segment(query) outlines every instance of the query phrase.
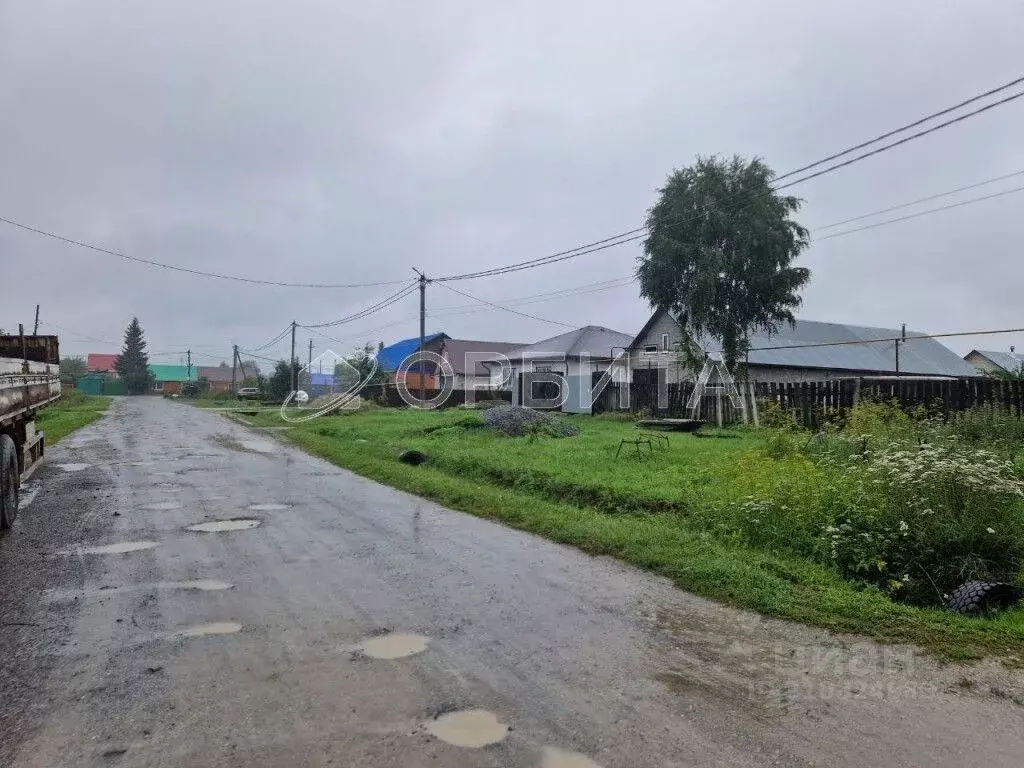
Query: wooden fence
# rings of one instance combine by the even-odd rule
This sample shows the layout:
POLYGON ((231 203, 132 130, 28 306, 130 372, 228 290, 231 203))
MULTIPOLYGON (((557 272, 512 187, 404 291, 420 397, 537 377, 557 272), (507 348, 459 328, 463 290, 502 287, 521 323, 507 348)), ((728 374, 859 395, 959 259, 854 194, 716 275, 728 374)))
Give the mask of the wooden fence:
MULTIPOLYGON (((809 429, 818 429, 826 422, 839 418, 859 401, 895 401, 908 410, 921 407, 946 419, 968 410, 979 408, 1014 418, 1024 416, 1024 382, 984 378, 934 379, 915 377, 862 377, 813 382, 737 382, 737 387, 746 406, 747 418, 751 420, 771 402, 794 416, 798 423, 809 429)), ((629 409, 672 418, 688 417, 692 414, 686 406, 694 387, 692 381, 665 385, 666 393, 659 402, 657 387, 653 381, 635 380, 630 386, 629 409)), ((722 420, 726 424, 743 421, 744 409, 714 393, 702 397, 700 417, 712 423, 718 421, 716 409, 720 399, 722 420)), ((612 386, 601 398, 601 409, 613 408, 619 394, 612 386)))

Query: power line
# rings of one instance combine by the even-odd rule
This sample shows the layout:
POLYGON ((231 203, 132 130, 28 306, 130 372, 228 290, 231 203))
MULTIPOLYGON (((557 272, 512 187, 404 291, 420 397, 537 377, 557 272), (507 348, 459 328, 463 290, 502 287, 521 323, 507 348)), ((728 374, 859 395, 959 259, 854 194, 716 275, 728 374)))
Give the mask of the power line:
POLYGON ((866 344, 901 342, 909 342, 915 340, 934 339, 972 336, 995 335, 1013 333, 1024 333, 1024 328, 1009 328, 1005 329, 994 329, 975 331, 963 331, 932 334, 918 334, 911 336, 899 336, 849 341, 826 342, 762 347, 752 347, 747 351, 773 351, 778 350, 846 346, 866 344))
MULTIPOLYGON (((494 268, 487 270, 435 278, 436 282, 493 276, 555 263, 646 237, 648 229, 645 225, 618 234, 547 256, 494 268)), ((917 139, 1024 96, 1022 91, 879 148, 776 187, 768 193, 755 193, 735 202, 729 210, 734 211, 758 198, 848 166, 872 156, 917 139)), ((874 138, 776 177, 776 181, 787 178, 900 133, 1011 87, 1024 81, 1023 76, 1008 83, 880 135, 874 138)), ((695 218, 697 214, 689 214, 674 222, 679 223, 695 218)))
POLYGON ((22 223, 5 217, 0 216, 0 222, 20 229, 72 245, 133 262, 175 271, 206 277, 252 284, 294 288, 329 289, 363 288, 397 284, 406 281, 400 280, 351 284, 295 283, 265 280, 204 271, 148 259, 109 249, 22 223))
POLYGON ((281 340, 291 331, 291 324, 289 324, 276 336, 269 341, 255 348, 256 351, 260 351, 269 347, 281 340))
MULTIPOLYGON (((627 274, 627 276, 575 286, 555 291, 508 299, 497 300, 501 305, 522 306, 549 301, 556 299, 599 292, 625 286, 635 281, 635 276, 627 274)), ((479 306, 475 304, 465 304, 442 308, 429 312, 430 316, 441 316, 455 314, 462 314, 479 310, 479 306)))
POLYGON ((302 328, 311 329, 333 327, 351 322, 373 314, 395 303, 416 290, 416 284, 410 284, 397 292, 362 310, 340 319, 323 323, 313 324, 299 324, 302 328))
POLYGON ((1024 97, 1024 90, 1017 93, 967 113, 901 139, 874 149, 850 159, 833 165, 816 172, 779 186, 773 187, 775 191, 781 190, 840 169, 922 137, 1017 99, 1024 97))
POLYGON ((814 162, 788 172, 775 178, 775 182, 798 174, 866 147, 947 114, 954 112, 963 107, 1010 88, 1024 81, 1024 75, 1007 83, 967 99, 944 109, 921 118, 898 128, 879 135, 874 138, 850 147, 814 162))
POLYGON ((868 218, 898 210, 929 201, 942 198, 1021 175, 1024 175, 1024 170, 1019 170, 1011 173, 988 179, 972 184, 963 186, 910 201, 832 223, 814 228, 812 231, 821 231, 868 218))
POLYGON ((515 310, 505 306, 490 302, 457 289, 445 283, 439 284, 448 290, 491 307, 534 320, 575 329, 579 326, 548 319, 515 310))
POLYGON ((1022 186, 982 196, 902 216, 834 233, 817 238, 818 241, 830 239, 897 223, 943 211, 964 206, 1007 195, 1024 191, 1024 186, 1022 186))
MULTIPOLYGON (((605 244, 593 247, 583 246, 539 259, 477 272, 433 278, 431 282, 446 283, 451 281, 472 279, 500 275, 555 263, 620 245, 646 237, 646 233, 627 237, 618 236, 594 242, 605 244)), ((631 230, 635 232, 640 230, 631 230)))

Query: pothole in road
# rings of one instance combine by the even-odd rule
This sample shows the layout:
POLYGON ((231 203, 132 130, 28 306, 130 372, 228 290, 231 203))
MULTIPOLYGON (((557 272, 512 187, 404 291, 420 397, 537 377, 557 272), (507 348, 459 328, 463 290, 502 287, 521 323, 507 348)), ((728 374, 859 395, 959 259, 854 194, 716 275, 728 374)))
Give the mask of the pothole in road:
POLYGON ((196 626, 188 628, 180 632, 179 636, 188 638, 215 635, 221 635, 238 633, 241 629, 241 623, 226 621, 224 622, 215 622, 196 626))
POLYGON ((188 526, 186 530, 198 532, 221 532, 245 530, 252 529, 260 525, 261 521, 253 519, 242 519, 219 520, 206 522, 188 526))
POLYGON ((543 752, 541 768, 602 768, 599 765, 584 755, 552 747, 546 747, 543 752))
POLYGON ((388 660, 402 658, 421 653, 428 648, 429 638, 421 635, 410 633, 391 633, 386 635, 369 638, 353 648, 358 652, 371 658, 388 660))
POLYGON ((61 464, 56 464, 55 466, 65 472, 78 472, 89 468, 91 465, 87 463, 65 463, 61 464))
POLYGON ((156 511, 161 511, 174 510, 182 508, 182 504, 180 502, 172 501, 163 501, 161 502, 156 502, 144 505, 144 509, 156 511))
POLYGON ((452 745, 469 748, 480 748, 500 742, 505 739, 509 731, 509 725, 500 722, 495 714, 485 710, 463 710, 444 714, 423 724, 427 731, 437 738, 452 745))
POLYGON ((121 542, 112 544, 87 547, 80 547, 63 551, 62 554, 95 554, 99 555, 108 554, 117 554, 128 553, 156 548, 158 544, 153 541, 135 541, 133 542, 121 542))
POLYGON ((180 473, 172 471, 161 471, 159 472, 153 472, 152 475, 160 477, 175 477, 180 473))
POLYGON ((278 503, 259 503, 250 505, 248 509, 252 511, 281 511, 290 509, 290 505, 278 503))

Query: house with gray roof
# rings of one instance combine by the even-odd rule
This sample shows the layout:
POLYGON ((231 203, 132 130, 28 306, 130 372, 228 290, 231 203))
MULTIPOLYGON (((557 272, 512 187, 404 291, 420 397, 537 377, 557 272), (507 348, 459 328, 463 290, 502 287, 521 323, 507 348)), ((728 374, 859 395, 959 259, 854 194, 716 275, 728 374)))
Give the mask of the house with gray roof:
MULTIPOLYGON (((624 357, 633 337, 601 326, 588 325, 538 342, 513 348, 506 353, 503 360, 491 360, 484 364, 491 370, 493 382, 503 382, 505 389, 513 388, 513 403, 522 402, 522 393, 519 388, 523 381, 522 374, 558 374, 565 383, 567 398, 562 410, 589 413, 591 409, 590 393, 595 376, 611 369, 613 381, 624 383, 629 381, 628 359, 624 358, 619 365, 612 366, 616 356, 624 357)), ((527 386, 532 386, 527 376, 527 386)))
POLYGON ((1016 354, 1014 347, 1010 347, 1009 351, 993 351, 973 350, 965 356, 964 360, 971 364, 983 374, 990 375, 1004 372, 1018 374, 1024 372, 1024 356, 1016 354))
MULTIPOLYGON (((925 377, 971 377, 979 375, 975 367, 934 338, 923 338, 923 333, 906 331, 906 340, 899 342, 899 367, 895 339, 901 336, 901 330, 805 320, 799 319, 792 326, 782 323, 774 334, 759 332, 751 334, 748 361, 750 379, 763 382, 821 381, 848 377, 901 375, 925 377)), ((678 320, 665 310, 657 310, 630 344, 630 363, 634 377, 645 375, 638 372, 664 370, 667 383, 693 379, 695 375, 679 361, 679 350, 682 333, 678 320)), ((714 339, 698 339, 698 345, 710 354, 721 348, 714 339)))

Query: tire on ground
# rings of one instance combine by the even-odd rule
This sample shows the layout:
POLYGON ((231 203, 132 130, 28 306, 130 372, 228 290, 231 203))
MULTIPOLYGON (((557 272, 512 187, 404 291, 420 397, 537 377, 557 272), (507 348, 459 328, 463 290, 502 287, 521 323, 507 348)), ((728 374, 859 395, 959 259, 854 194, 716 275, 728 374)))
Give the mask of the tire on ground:
POLYGON ((1024 592, 1022 589, 1006 583, 973 580, 960 585, 951 594, 948 601, 948 606, 952 611, 965 614, 978 613, 1008 608, 1019 603, 1024 592))
POLYGON ((14 521, 18 511, 20 474, 18 469, 17 452, 13 440, 7 435, 0 435, 0 529, 10 528, 14 521))

